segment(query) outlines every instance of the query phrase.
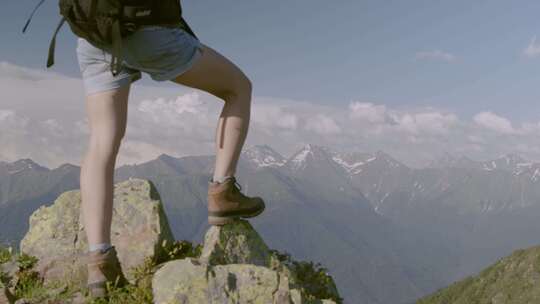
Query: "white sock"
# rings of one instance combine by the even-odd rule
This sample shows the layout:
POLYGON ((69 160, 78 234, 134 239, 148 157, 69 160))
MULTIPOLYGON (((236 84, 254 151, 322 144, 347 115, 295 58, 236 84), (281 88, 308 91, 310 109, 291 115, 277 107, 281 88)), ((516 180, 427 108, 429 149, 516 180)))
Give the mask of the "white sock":
POLYGON ((231 175, 229 176, 214 176, 212 180, 212 182, 217 183, 215 182, 219 183, 223 183, 226 179, 234 177, 231 175))
POLYGON ((98 244, 90 244, 89 247, 89 251, 92 251, 101 250, 101 252, 105 252, 110 248, 113 246, 109 243, 100 243, 98 244))

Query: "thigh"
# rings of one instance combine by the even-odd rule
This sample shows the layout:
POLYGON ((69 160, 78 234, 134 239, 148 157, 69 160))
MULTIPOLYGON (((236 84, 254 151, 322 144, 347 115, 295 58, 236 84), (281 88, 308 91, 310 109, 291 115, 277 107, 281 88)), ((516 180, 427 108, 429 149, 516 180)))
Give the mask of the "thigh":
POLYGON ((91 144, 96 145, 104 152, 111 152, 117 149, 119 144, 125 133, 127 121, 128 100, 130 88, 130 85, 125 85, 119 88, 91 94, 86 97, 86 108, 88 116, 90 132, 91 144))
POLYGON ((141 75, 140 71, 128 67, 124 65, 116 76, 113 76, 110 69, 111 55, 103 49, 101 49, 82 38, 78 38, 77 43, 77 57, 85 91, 87 95, 118 88, 131 83, 140 79, 141 75))
POLYGON ((218 97, 222 98, 230 94, 238 93, 239 90, 244 90, 251 85, 249 80, 239 67, 215 50, 201 42, 202 50, 202 56, 194 62, 190 69, 173 79, 172 81, 180 84, 205 91, 218 97))

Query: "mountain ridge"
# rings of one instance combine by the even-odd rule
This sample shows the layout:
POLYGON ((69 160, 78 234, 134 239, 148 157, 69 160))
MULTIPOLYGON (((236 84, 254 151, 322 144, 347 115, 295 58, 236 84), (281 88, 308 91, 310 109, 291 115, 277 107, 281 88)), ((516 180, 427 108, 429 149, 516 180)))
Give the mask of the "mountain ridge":
MULTIPOLYGON (((364 163, 370 162, 375 159, 383 160, 388 162, 395 166, 403 166, 414 169, 424 169, 438 167, 464 167, 465 164, 471 167, 481 167, 488 171, 504 168, 504 170, 511 171, 517 167, 533 167, 540 166, 540 161, 536 162, 527 160, 516 153, 506 153, 496 158, 484 160, 475 160, 463 155, 459 156, 446 152, 439 158, 430 162, 424 167, 418 168, 414 168, 398 160, 383 150, 376 150, 375 152, 349 151, 334 151, 330 147, 311 143, 307 143, 289 156, 284 156, 268 145, 264 144, 246 145, 241 153, 241 157, 259 164, 260 167, 273 166, 283 166, 287 162, 301 162, 306 157, 314 152, 319 153, 323 151, 334 158, 334 161, 350 171, 351 167, 361 165, 361 161, 351 164, 351 159, 364 159, 364 163), (269 159, 260 156, 273 156, 269 159), (500 166, 504 164, 507 166, 500 166)), ((178 157, 162 153, 152 160, 160 160, 165 162, 173 160, 173 161, 191 157, 203 157, 212 156, 212 154, 201 154, 187 155, 178 157)), ((51 169, 38 164, 29 158, 24 158, 12 162, 0 160, 0 168, 7 166, 14 166, 20 163, 29 162, 40 168, 51 169)), ((65 163, 55 168, 59 168, 67 165, 76 166, 70 163, 65 163)), ((132 166, 138 164, 126 164, 122 166, 132 166)))
POLYGON ((433 294, 419 300, 416 304, 442 304, 449 303, 458 304, 481 303, 506 304, 527 304, 540 302, 540 247, 539 245, 528 248, 515 250, 510 255, 500 259, 491 265, 474 275, 453 283, 449 287, 442 288, 433 294))
MULTIPOLYGON (((445 168, 411 168, 381 150, 373 153, 334 151, 327 147, 307 143, 286 158, 267 145, 245 146, 238 164, 237 176, 245 193, 261 195, 269 202, 266 217, 256 218, 253 223, 275 248, 292 248, 295 257, 321 260, 333 271, 347 298, 355 297, 367 304, 408 303, 481 268, 512 249, 526 246, 533 243, 540 227, 536 219, 540 214, 540 194, 536 182, 538 175, 536 165, 518 166, 527 162, 516 157, 499 157, 495 170, 487 170, 477 163, 472 166, 449 166, 445 168), (293 155, 303 151, 305 156, 292 163, 293 155), (327 259, 337 251, 341 253, 333 260, 327 259), (390 291, 382 286, 395 286, 390 291), (361 289, 353 282, 362 282, 361 289)), ((157 158, 144 163, 119 166, 115 171, 115 181, 136 177, 152 179, 162 195, 167 213, 171 218, 171 227, 178 239, 194 240, 201 237, 206 228, 206 193, 208 180, 212 174, 215 156, 207 155, 175 156, 162 154, 157 158)), ((22 219, 38 207, 49 204, 63 191, 78 188, 79 167, 67 163, 45 172, 30 167, 20 173, 0 176, 0 208, 0 239, 17 236, 26 224, 22 219)))

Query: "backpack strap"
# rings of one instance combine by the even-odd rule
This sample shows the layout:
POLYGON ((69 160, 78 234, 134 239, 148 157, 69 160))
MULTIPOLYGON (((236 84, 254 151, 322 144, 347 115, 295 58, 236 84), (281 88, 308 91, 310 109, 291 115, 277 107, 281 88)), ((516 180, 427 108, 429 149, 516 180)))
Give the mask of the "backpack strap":
POLYGON ((120 20, 117 19, 113 22, 112 27, 112 54, 111 65, 110 65, 113 76, 118 75, 122 66, 123 59, 122 48, 122 41, 120 25, 120 20))
POLYGON ((180 16, 180 27, 181 27, 185 30, 186 30, 188 34, 192 35, 195 39, 199 40, 199 39, 189 25, 183 17, 184 16, 180 16))
POLYGON ((60 29, 66 20, 65 17, 62 17, 54 32, 53 37, 50 44, 49 48, 47 64, 47 68, 48 68, 54 64, 54 56, 56 40, 56 37, 60 29))
POLYGON ((46 0, 40 0, 40 2, 36 5, 26 22, 23 28, 22 32, 25 33, 26 30, 29 25, 32 18, 34 14, 37 10, 43 3, 46 0))

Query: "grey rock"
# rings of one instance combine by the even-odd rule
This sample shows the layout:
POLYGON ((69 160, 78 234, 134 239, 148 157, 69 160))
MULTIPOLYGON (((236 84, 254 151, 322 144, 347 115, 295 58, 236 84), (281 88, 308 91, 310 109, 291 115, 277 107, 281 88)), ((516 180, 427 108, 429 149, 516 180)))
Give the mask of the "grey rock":
MULTIPOLYGON (((20 244, 22 252, 35 256, 39 259, 37 269, 46 282, 53 280, 69 280, 80 285, 84 285, 87 271, 83 258, 88 249, 86 234, 82 220, 81 197, 80 190, 73 190, 62 193, 50 207, 43 206, 34 212, 30 218, 30 228, 20 244)), ((116 247, 121 265, 128 280, 135 281, 131 269, 142 264, 147 257, 153 257, 163 252, 163 243, 168 241, 172 242, 173 238, 159 195, 154 186, 149 180, 139 179, 131 179, 114 185, 114 206, 111 233, 112 244, 116 247)))
POLYGON ((1 264, 0 265, 0 273, 4 274, 3 275, 2 278, 6 279, 7 280, 3 282, 6 284, 16 278, 16 274, 19 269, 17 261, 11 260, 5 263, 1 264))
MULTIPOLYGON (((311 304, 305 301, 306 297, 298 283, 297 275, 291 266, 281 262, 277 256, 272 253, 259 235, 246 220, 237 220, 232 223, 221 226, 212 226, 206 233, 202 256, 198 259, 193 258, 174 260, 160 265, 154 275, 152 283, 155 304, 168 304, 228 303, 241 304, 245 303, 278 304, 311 304)), ((331 303, 320 300, 311 303, 331 303)))
POLYGON ((155 304, 168 303, 182 303, 186 304, 205 303, 263 303, 274 304, 274 293, 278 288, 278 273, 265 267, 249 264, 210 265, 203 263, 199 263, 193 259, 183 259, 166 262, 155 274, 152 282, 155 304))
POLYGON ((231 223, 220 226, 211 226, 205 234, 203 251, 199 260, 212 265, 221 265, 237 263, 251 264, 263 266, 269 266, 271 261, 268 247, 264 241, 247 220, 238 219, 231 223))
POLYGON ((14 298, 13 296, 7 287, 1 282, 0 283, 0 304, 8 304, 13 302, 14 298))

